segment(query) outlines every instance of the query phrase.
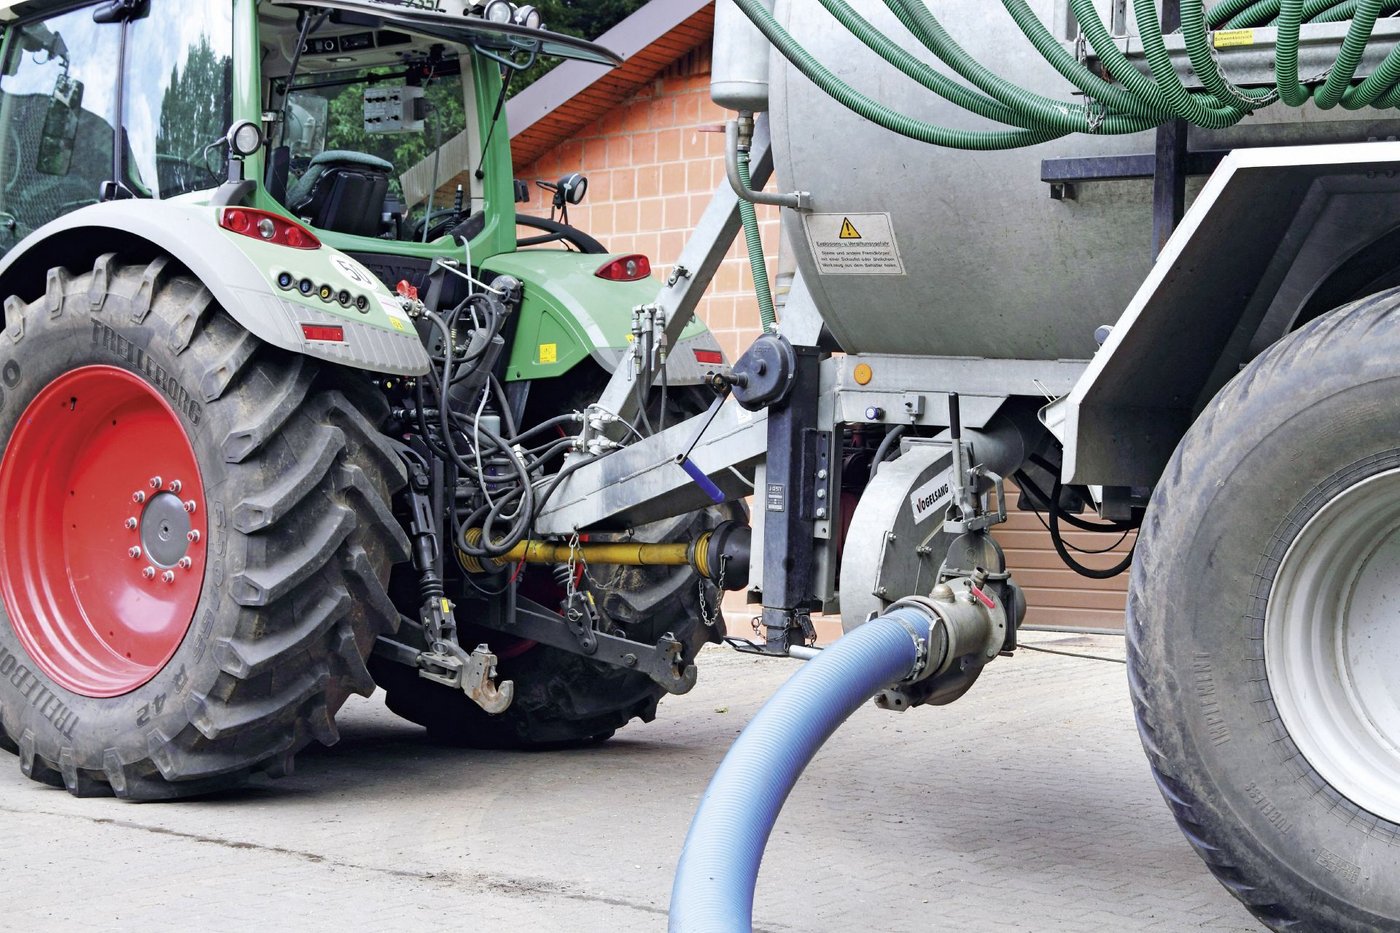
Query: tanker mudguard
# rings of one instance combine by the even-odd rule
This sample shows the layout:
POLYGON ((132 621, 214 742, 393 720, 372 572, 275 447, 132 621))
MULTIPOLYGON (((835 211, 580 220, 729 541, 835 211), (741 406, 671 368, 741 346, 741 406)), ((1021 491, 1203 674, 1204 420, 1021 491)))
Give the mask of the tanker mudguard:
POLYGON ((356 260, 328 246, 303 250, 224 230, 219 224, 219 207, 142 199, 92 205, 66 215, 34 231, 0 263, 0 294, 33 297, 42 291, 48 268, 61 265, 78 272, 102 254, 131 252, 148 259, 163 253, 181 264, 208 289, 220 306, 241 326, 267 344, 344 366, 399 376, 423 375, 431 367, 427 352, 397 297, 356 260))
POLYGON ((1042 419, 1064 444, 1064 481, 1105 486, 1153 486, 1189 425, 1243 364, 1298 327, 1330 309, 1396 282, 1400 269, 1394 241, 1400 238, 1400 179, 1393 170, 1400 157, 1400 142, 1361 143, 1233 150, 1209 179, 1071 393, 1046 407, 1042 419))

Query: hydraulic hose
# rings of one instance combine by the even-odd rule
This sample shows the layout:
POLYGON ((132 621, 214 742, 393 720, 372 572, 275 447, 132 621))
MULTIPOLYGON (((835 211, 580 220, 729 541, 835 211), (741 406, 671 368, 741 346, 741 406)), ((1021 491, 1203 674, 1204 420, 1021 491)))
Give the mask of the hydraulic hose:
POLYGON ((1078 131, 1102 135, 1140 132, 1175 117, 1205 128, 1231 127, 1252 112, 1280 100, 1295 107, 1314 100, 1320 108, 1400 107, 1400 47, 1391 53, 1363 82, 1353 81, 1379 16, 1400 11, 1400 0, 1221 0, 1207 11, 1199 0, 1189 0, 1182 8, 1181 33, 1187 56, 1203 90, 1186 88, 1165 42, 1155 0, 1134 0, 1134 10, 1147 71, 1126 55, 1105 24, 1093 0, 1068 0, 1085 42, 1093 48, 1104 75, 1096 74, 1049 32, 1025 0, 1002 0, 1007 12, 1041 55, 1086 97, 1081 101, 1054 100, 1004 79, 974 59, 948 34, 923 0, 884 0, 885 5, 912 35, 969 88, 912 55, 853 9, 847 0, 820 0, 821 5, 852 35, 896 69, 951 103, 1012 129, 967 130, 935 125, 904 115, 857 91, 817 60, 783 28, 761 0, 733 0, 777 51, 822 91, 863 118, 903 135, 938 146, 976 151, 1030 146, 1078 131), (1221 71, 1211 30, 1275 26, 1275 88, 1244 88, 1231 83, 1221 71), (1333 66, 1320 75, 1299 77, 1297 68, 1301 24, 1352 20, 1333 66))
POLYGON ((734 933, 751 930, 754 892, 763 852, 781 808, 804 768, 837 727, 877 692, 913 675, 921 662, 919 642, 928 645, 931 619, 917 608, 900 607, 857 628, 807 662, 771 698, 748 725, 723 760, 700 803, 686 839, 672 889, 669 926, 670 933, 734 933))
MULTIPOLYGON (((777 322, 761 237, 754 204, 741 197, 738 202, 761 324, 764 333, 776 332, 777 322)), ((750 188, 750 162, 748 149, 740 149, 738 153, 738 173, 744 189, 750 188)))

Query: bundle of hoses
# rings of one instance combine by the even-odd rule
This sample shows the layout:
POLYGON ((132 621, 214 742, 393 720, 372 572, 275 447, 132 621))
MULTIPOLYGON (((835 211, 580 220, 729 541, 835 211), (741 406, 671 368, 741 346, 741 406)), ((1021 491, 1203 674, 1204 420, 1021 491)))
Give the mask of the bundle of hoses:
POLYGON ((920 667, 922 648, 931 639, 932 619, 918 608, 901 607, 862 625, 804 664, 759 711, 727 754, 706 791, 693 820, 677 870, 671 896, 669 927, 671 933, 739 933, 751 930, 755 884, 766 843, 783 805, 805 767, 836 728, 878 691, 914 675, 920 667))
POLYGON ((1167 48, 1155 0, 1133 0, 1137 26, 1150 73, 1144 73, 1119 47, 1091 0, 1070 0, 1070 7, 1107 77, 1101 77, 1053 36, 1024 0, 1000 0, 1015 24, 1047 61, 1085 96, 1081 101, 1056 100, 1010 82, 973 59, 947 32, 922 0, 882 0, 904 27, 966 84, 953 79, 896 44, 843 0, 820 0, 821 5, 861 42, 897 69, 945 100, 1012 129, 975 131, 939 126, 900 113, 856 90, 811 56, 776 19, 761 0, 733 0, 782 56, 827 94, 856 113, 896 133, 939 146, 973 150, 1009 149, 1036 144, 1076 132, 1106 135, 1140 132, 1177 118, 1205 128, 1230 127, 1254 111, 1279 101, 1296 107, 1312 99, 1321 109, 1400 106, 1400 44, 1362 82, 1353 80, 1379 16, 1400 11, 1400 0, 1222 0, 1207 11, 1202 0, 1182 0, 1181 31, 1188 58, 1202 89, 1186 88, 1167 48), (1243 88, 1227 80, 1214 56, 1213 30, 1276 26, 1275 87, 1243 88), (1298 71, 1299 34, 1302 23, 1352 21, 1333 65, 1321 74, 1301 80, 1298 71))

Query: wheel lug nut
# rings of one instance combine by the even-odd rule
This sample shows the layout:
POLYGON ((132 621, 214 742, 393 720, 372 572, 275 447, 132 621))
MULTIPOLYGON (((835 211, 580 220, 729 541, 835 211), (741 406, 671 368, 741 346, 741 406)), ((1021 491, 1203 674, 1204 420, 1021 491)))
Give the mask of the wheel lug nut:
POLYGON ((150 488, 154 490, 159 490, 163 484, 163 479, 159 476, 154 476, 149 481, 150 488))
POLYGON ((133 559, 139 559, 142 554, 142 549, 139 547, 131 547, 128 552, 129 556, 133 559))
POLYGON ((125 522, 125 527, 129 530, 136 530, 139 523, 135 517, 129 517, 125 522))
POLYGON ((194 500, 187 500, 184 504, 184 508, 187 513, 194 513, 198 507, 194 500))
POLYGON ((187 533, 187 540, 191 543, 197 543, 201 537, 199 530, 192 530, 187 533))
POLYGON ((161 577, 162 581, 168 584, 174 583, 175 578, 175 574, 171 571, 166 570, 161 577))
POLYGON ((182 482, 178 480, 174 480, 169 483, 169 488, 172 493, 178 494, 182 489, 182 482))
POLYGON ((192 567, 192 559, 186 555, 178 561, 178 565, 181 569, 188 570, 192 567))
POLYGON ((150 580, 154 578, 156 574, 154 567, 148 566, 142 571, 144 579, 150 580))
POLYGON ((146 496, 144 492, 138 490, 132 495, 133 502, 140 504, 145 502, 146 496))

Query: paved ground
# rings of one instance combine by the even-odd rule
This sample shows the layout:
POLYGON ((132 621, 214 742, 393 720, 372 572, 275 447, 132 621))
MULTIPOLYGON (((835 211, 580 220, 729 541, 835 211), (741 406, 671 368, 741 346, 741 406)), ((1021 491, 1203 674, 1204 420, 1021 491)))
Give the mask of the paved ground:
MULTIPOLYGON (((203 802, 155 805, 77 799, 23 780, 9 755, 0 758, 0 930, 93 930, 350 930, 651 931, 663 929, 673 866, 698 797, 731 739, 791 669, 792 662, 756 660, 716 650, 704 656, 699 688, 663 704, 660 718, 592 751, 522 755, 438 749, 374 701, 354 701, 341 715, 343 740, 336 748, 304 754, 295 777, 203 802)), ((1026 652, 990 667, 971 694, 954 706, 895 715, 867 707, 833 738, 792 796, 769 847, 757 897, 756 924, 770 931, 1242 931, 1259 930, 1209 875, 1177 833, 1143 763, 1131 721, 1122 664, 1026 652)), ((1036 634, 1027 640, 1053 649, 1122 657, 1122 639, 1036 634)))

